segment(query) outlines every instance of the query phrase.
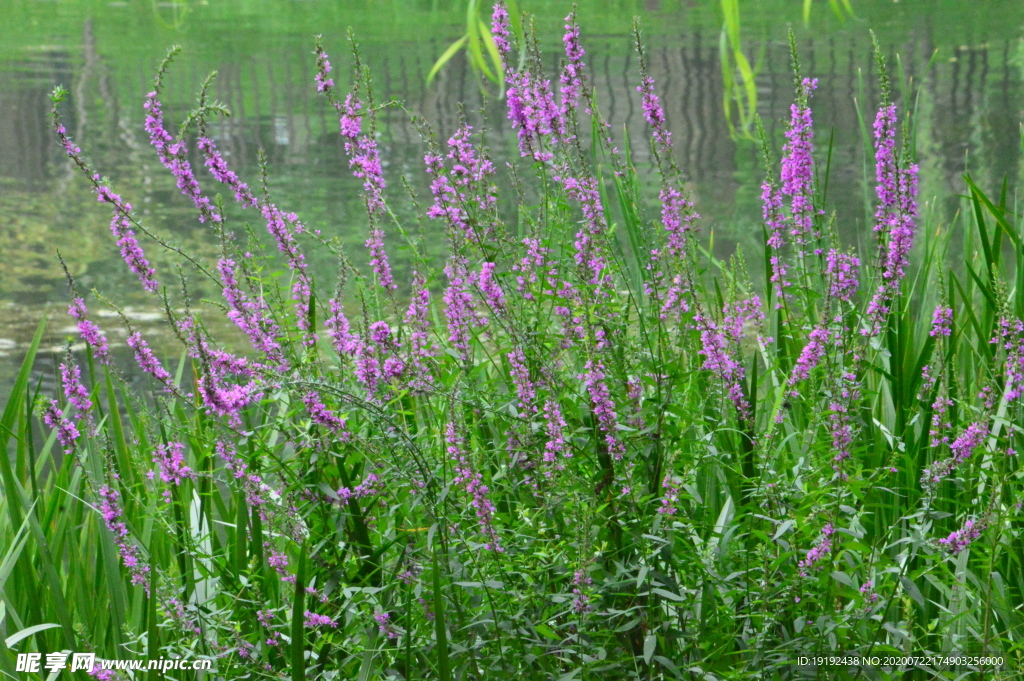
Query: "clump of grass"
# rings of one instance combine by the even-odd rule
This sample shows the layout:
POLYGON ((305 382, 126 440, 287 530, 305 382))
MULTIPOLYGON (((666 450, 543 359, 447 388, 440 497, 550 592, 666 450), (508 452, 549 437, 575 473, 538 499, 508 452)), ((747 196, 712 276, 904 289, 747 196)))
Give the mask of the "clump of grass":
MULTIPOLYGON (((508 85, 508 112, 519 146, 514 211, 500 205, 493 163, 468 124, 440 145, 420 120, 433 196, 424 216, 443 227, 449 251, 443 267, 431 266, 421 239, 396 217, 380 163, 370 77, 357 60, 350 91, 341 93, 318 41, 316 86, 336 109, 352 170, 364 183, 371 268, 358 271, 334 242, 276 204, 264 178, 240 179, 205 132, 208 119, 226 112, 203 92, 175 136, 165 126, 159 95, 173 52, 159 69, 145 124, 158 157, 223 245, 218 263, 192 262, 195 272, 223 290, 223 310, 252 343, 244 353, 217 344, 192 306, 187 278, 174 285, 148 264, 135 211, 86 162, 54 113, 55 130, 65 150, 113 213, 112 228, 127 264, 164 307, 184 352, 175 366, 156 356, 130 327, 127 341, 152 390, 129 392, 79 294, 71 309, 89 351, 84 373, 69 354, 58 401, 41 400, 27 381, 38 335, 0 420, 3 483, 0 636, 0 663, 11 674, 15 651, 93 650, 104 659, 175 657, 212 660, 217 676, 432 679, 782 678, 796 676, 799 656, 978 655, 1003 661, 912 662, 913 674, 999 673, 1021 662, 1020 394, 1024 365, 1021 229, 1003 194, 995 203, 972 183, 961 222, 971 257, 949 268, 942 256, 952 234, 919 225, 912 143, 885 85, 874 129, 877 190, 874 240, 866 253, 839 245, 824 203, 812 122, 814 81, 796 73, 796 97, 778 174, 766 139, 764 286, 754 286, 741 259, 718 262, 703 241, 637 29, 638 75, 657 187, 642 182, 627 141, 617 148, 590 89, 574 14, 566 19, 564 67, 556 89, 543 73, 534 39, 514 45, 507 12, 498 4, 491 29, 508 85), (269 253, 228 222, 222 202, 232 199, 265 225, 279 252, 269 253), (416 266, 411 281, 398 281, 391 268, 385 233, 400 234, 416 266), (340 259, 337 282, 315 281, 304 256, 308 248, 325 248, 340 259), (225 193, 215 199, 196 179, 198 158, 225 193), (49 435, 39 443, 32 423, 41 417, 49 435)), ((818 668, 828 677, 903 676, 904 668, 818 668)))

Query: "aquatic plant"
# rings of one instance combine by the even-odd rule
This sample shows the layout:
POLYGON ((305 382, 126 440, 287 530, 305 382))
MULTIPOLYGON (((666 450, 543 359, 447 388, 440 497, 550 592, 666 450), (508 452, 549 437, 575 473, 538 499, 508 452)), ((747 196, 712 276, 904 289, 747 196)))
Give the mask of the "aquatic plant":
POLYGON ((436 262, 392 207, 398 200, 381 165, 371 78, 358 59, 346 93, 321 40, 310 82, 333 106, 353 174, 362 181, 370 266, 354 268, 334 238, 310 230, 273 195, 265 178, 241 179, 206 131, 210 118, 227 113, 207 97, 210 78, 175 135, 161 113, 161 85, 175 52, 162 64, 145 109, 154 152, 223 249, 216 264, 187 259, 191 271, 223 293, 222 308, 249 348, 213 338, 188 284, 148 264, 149 235, 135 210, 96 172, 59 122, 64 90, 54 92, 54 129, 64 151, 114 214, 110 229, 141 286, 161 304, 183 350, 177 364, 157 355, 124 318, 125 336, 149 390, 131 390, 74 282, 70 312, 87 346, 82 366, 71 355, 62 367, 62 395, 36 401, 28 379, 38 334, 0 420, 2 484, 0 582, 3 669, 14 675, 14 652, 89 649, 106 658, 169 657, 211 660, 219 677, 466 679, 789 678, 802 656, 981 656, 817 670, 832 677, 926 671, 996 673, 1022 663, 1019 421, 1024 370, 1024 231, 1003 200, 992 202, 968 177, 967 260, 950 264, 937 257, 949 237, 921 224, 907 112, 885 92, 875 124, 876 229, 867 253, 838 242, 814 168, 826 162, 814 143, 812 80, 799 73, 780 163, 764 139, 764 280, 756 285, 739 258, 723 263, 706 245, 637 28, 637 85, 650 131, 651 173, 638 172, 630 140, 615 144, 588 82, 585 48, 574 13, 565 19, 565 71, 546 75, 532 34, 517 38, 500 3, 491 27, 507 84, 508 131, 517 137, 519 159, 500 170, 468 122, 441 145, 418 118, 432 194, 421 216, 443 226, 448 252, 436 262), (305 263, 312 249, 325 249, 340 261, 337 282, 314 281, 305 263), (231 200, 267 232, 265 249, 222 209, 231 200), (389 266, 398 243, 412 254, 416 273, 404 281, 389 266), (503 204, 496 177, 507 170, 519 192, 503 204))

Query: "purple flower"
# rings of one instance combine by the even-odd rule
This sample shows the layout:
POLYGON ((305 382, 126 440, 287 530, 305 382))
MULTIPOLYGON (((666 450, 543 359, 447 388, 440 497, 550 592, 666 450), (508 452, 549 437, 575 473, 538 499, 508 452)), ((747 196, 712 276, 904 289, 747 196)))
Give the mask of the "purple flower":
POLYGON ((913 244, 917 214, 918 167, 915 163, 900 167, 895 152, 896 107, 892 104, 885 104, 877 113, 874 125, 875 135, 877 194, 879 198, 875 228, 879 241, 879 257, 882 279, 867 309, 871 326, 862 333, 871 337, 880 333, 883 322, 890 312, 891 302, 899 292, 913 244))
POLYGON ((77 416, 80 420, 92 407, 92 403, 88 391, 82 383, 80 367, 71 361, 69 356, 68 360, 60 365, 63 387, 66 399, 80 411, 77 416))
POLYGON ((49 428, 57 430, 57 438, 66 454, 72 452, 80 436, 80 432, 74 422, 66 418, 61 411, 57 400, 51 400, 50 404, 44 409, 42 414, 44 422, 49 428))
POLYGON ((875 142, 876 178, 876 191, 879 201, 875 216, 876 222, 874 229, 876 233, 884 232, 891 215, 896 209, 898 198, 898 173, 895 144, 897 113, 895 104, 885 104, 877 111, 873 126, 875 142))
POLYGON ((447 452, 454 465, 456 476, 451 484, 463 487, 470 498, 470 505, 474 508, 480 528, 487 540, 483 548, 501 553, 505 551, 500 544, 499 537, 494 526, 495 507, 488 497, 489 487, 483 483, 483 478, 479 471, 474 470, 469 462, 464 450, 464 439, 460 436, 454 423, 450 421, 446 429, 447 452))
POLYGON ((589 604, 590 599, 585 590, 592 585, 593 581, 585 570, 577 570, 574 575, 573 582, 574 587, 572 591, 574 595, 573 604, 573 609, 578 615, 592 610, 589 604))
MULTIPOLYGON (((960 435, 950 445, 952 456, 946 459, 934 463, 922 473, 921 484, 928 488, 933 488, 949 475, 960 465, 968 460, 972 455, 975 449, 983 444, 989 433, 988 427, 983 422, 974 422, 967 426, 960 435)), ((936 445, 936 426, 933 420, 933 446, 936 445)), ((943 404, 943 415, 945 410, 945 404, 943 404)))
POLYGON ((465 259, 458 256, 452 256, 444 269, 450 283, 444 293, 445 309, 448 322, 449 340, 453 348, 458 351, 463 361, 468 361, 472 336, 471 326, 486 324, 486 319, 478 315, 470 288, 472 278, 467 272, 465 259))
POLYGON ((132 208, 131 204, 124 202, 120 196, 112 191, 109 187, 100 184, 100 178, 97 174, 93 178, 97 195, 97 200, 102 203, 111 203, 115 207, 111 224, 111 230, 118 239, 117 243, 120 248, 122 257, 131 271, 139 277, 144 289, 151 292, 156 292, 159 287, 155 277, 155 270, 150 266, 142 248, 139 244, 132 229, 130 215, 132 208))
POLYGON ((764 317, 759 296, 754 295, 750 299, 726 306, 723 310, 723 321, 720 325, 700 314, 695 315, 694 323, 700 331, 702 348, 699 353, 705 356, 704 369, 715 373, 725 386, 728 395, 742 418, 748 418, 750 407, 742 385, 745 372, 743 365, 738 361, 740 342, 745 335, 744 327, 751 322, 760 323, 764 317))
POLYGON ((771 267, 771 274, 770 281, 776 294, 776 307, 781 308, 783 299, 787 296, 786 288, 792 284, 786 280, 788 268, 781 256, 782 249, 785 245, 785 217, 782 212, 783 200, 782 193, 773 182, 765 181, 762 185, 762 193, 763 219, 769 233, 767 244, 771 251, 770 261, 771 267))
POLYGON ((340 133, 345 138, 344 147, 349 159, 349 165, 355 177, 363 180, 364 195, 367 211, 371 218, 385 215, 387 210, 383 195, 386 184, 384 179, 380 155, 376 140, 372 135, 372 124, 370 134, 361 133, 362 115, 360 111, 364 105, 354 91, 346 96, 343 108, 343 114, 339 120, 340 133))
POLYGON ((519 408, 521 412, 536 412, 537 408, 534 403, 536 396, 535 386, 530 377, 530 371, 526 364, 526 358, 521 348, 517 347, 507 354, 510 365, 510 371, 519 401, 519 408))
POLYGON ((666 474, 661 485, 665 491, 660 506, 657 510, 658 513, 671 516, 677 512, 676 504, 679 496, 679 487, 673 476, 666 474))
POLYGON ((794 368, 790 381, 792 385, 808 378, 811 372, 820 362, 826 351, 830 334, 828 330, 822 326, 818 326, 811 331, 808 342, 803 348, 794 368))
POLYGON ((430 340, 428 329, 428 320, 430 301, 430 294, 423 276, 414 270, 411 299, 405 315, 405 320, 409 333, 409 344, 408 361, 412 370, 409 387, 415 391, 424 391, 433 385, 433 375, 427 363, 436 353, 436 348, 430 340))
POLYGON ((350 435, 345 432, 346 426, 346 419, 339 417, 329 410, 317 393, 313 391, 307 391, 303 396, 302 400, 313 422, 322 427, 336 434, 342 435, 344 440, 350 435))
POLYGON ((199 211, 199 221, 204 222, 208 219, 214 222, 221 222, 222 218, 210 200, 202 195, 201 189, 189 162, 185 158, 187 148, 184 141, 174 142, 164 126, 162 106, 158 98, 159 92, 155 90, 148 94, 143 107, 147 112, 144 125, 145 129, 150 135, 150 141, 156 150, 161 162, 176 178, 179 191, 191 200, 199 211))
POLYGON ((149 567, 140 559, 137 545, 130 539, 128 527, 122 519, 123 513, 120 504, 120 496, 117 490, 104 484, 97 492, 101 499, 100 510, 106 526, 114 535, 123 564, 131 572, 131 583, 135 585, 142 585, 148 595, 151 593, 148 584, 149 567))
POLYGON ((378 612, 374 614, 374 620, 377 622, 379 631, 381 634, 386 636, 390 639, 395 639, 399 638, 400 634, 394 627, 390 621, 390 613, 384 612, 378 612))
POLYGON ((564 117, 575 110, 578 98, 586 86, 585 82, 583 57, 585 53, 579 42, 579 27, 576 21, 576 15, 575 10, 565 18, 565 32, 563 37, 566 59, 560 80, 562 104, 561 113, 564 117))
POLYGON ((861 586, 859 590, 867 603, 874 603, 878 601, 880 597, 874 590, 874 585, 872 580, 868 580, 861 586))
POLYGON ((84 300, 79 297, 75 297, 68 310, 68 314, 78 320, 77 324, 79 332, 86 344, 93 348, 95 357, 102 363, 107 363, 109 359, 109 348, 107 340, 96 324, 86 318, 87 310, 84 300))
POLYGON ((330 91, 334 86, 334 81, 329 76, 332 71, 332 68, 328 56, 320 46, 318 40, 316 50, 317 73, 315 77, 318 92, 330 91))
POLYGON ((564 436, 564 430, 567 424, 562 414, 558 401, 550 397, 545 403, 544 411, 547 440, 544 449, 544 461, 550 464, 556 462, 559 452, 566 458, 570 458, 572 454, 571 450, 567 448, 564 436))
POLYGON ((829 283, 829 296, 836 300, 849 302, 858 289, 859 281, 859 272, 860 260, 855 256, 832 249, 828 252, 826 273, 829 283))
POLYGON ((950 337, 951 333, 951 328, 953 317, 953 312, 951 308, 940 304, 935 308, 933 316, 932 327, 930 334, 931 337, 940 336, 950 337))
POLYGON ((260 350, 272 364, 282 368, 287 366, 279 340, 282 331, 271 316, 268 305, 262 295, 254 301, 241 290, 237 279, 234 260, 227 258, 220 258, 217 266, 223 288, 222 293, 230 308, 227 315, 249 338, 254 348, 260 350))
POLYGON ((493 164, 483 153, 477 151, 471 141, 472 127, 463 124, 447 142, 449 150, 447 156, 452 165, 451 172, 447 171, 442 156, 428 152, 424 157, 424 161, 433 180, 431 186, 434 202, 427 212, 428 217, 435 219, 443 218, 456 233, 464 236, 474 243, 491 237, 493 232, 493 213, 497 204, 497 190, 491 178, 495 172, 493 164))
POLYGON ((641 79, 641 85, 636 88, 642 95, 642 104, 643 114, 652 131, 653 140, 662 148, 660 153, 669 154, 671 149, 671 134, 667 129, 666 118, 658 96, 654 89, 654 79, 645 73, 641 79))
POLYGON ((521 156, 530 157, 536 162, 546 163, 552 160, 554 154, 545 148, 558 143, 564 133, 564 122, 560 108, 556 104, 551 89, 550 80, 545 80, 540 76, 527 70, 512 73, 506 61, 506 81, 509 86, 506 95, 508 117, 517 133, 521 156))
POLYGON ((246 206, 254 207, 259 203, 246 184, 240 180, 236 173, 229 169, 225 160, 217 148, 213 140, 206 137, 200 137, 197 144, 199 149, 203 152, 206 166, 217 181, 226 185, 233 190, 236 201, 246 206))
POLYGON ((848 404, 850 400, 843 402, 838 401, 830 403, 830 413, 829 418, 832 441, 832 448, 836 453, 833 457, 833 467, 840 475, 840 479, 847 480, 846 473, 842 470, 843 462, 852 456, 851 450, 853 442, 853 427, 851 422, 848 404))
POLYGON ((509 24, 509 14, 503 2, 498 2, 493 5, 492 15, 491 32, 496 46, 503 60, 507 57, 511 50, 511 46, 509 40, 510 35, 509 24))
POLYGON ((590 396, 592 408, 599 428, 604 434, 607 447, 614 460, 621 460, 625 452, 625 445, 617 435, 618 425, 615 406, 605 379, 605 366, 599 360, 588 360, 585 366, 585 373, 579 377, 583 382, 590 396))
MULTIPOLYGON (((534 295, 528 288, 539 282, 541 274, 546 273, 543 269, 548 263, 547 258, 551 250, 542 246, 539 239, 525 237, 522 242, 526 249, 526 255, 521 258, 520 262, 512 266, 512 270, 518 273, 516 278, 517 284, 516 290, 527 300, 534 300, 534 295)), ((554 269, 550 269, 546 272, 553 276, 557 273, 554 269)))
POLYGON ((139 332, 135 332, 127 337, 127 345, 134 350, 136 362, 143 371, 162 383, 169 384, 171 380, 171 376, 154 355, 139 332))
POLYGON ((988 434, 988 427, 981 423, 976 422, 969 425, 964 431, 950 446, 950 448, 957 463, 963 463, 972 455, 974 450, 983 443, 985 438, 988 434))
MULTIPOLYGON (((159 471, 159 477, 163 483, 178 486, 186 479, 196 479, 196 473, 184 463, 184 445, 179 442, 170 442, 165 444, 158 445, 153 452, 152 459, 159 471)), ((172 501, 170 490, 165 490, 163 497, 168 504, 172 501)), ((153 477, 152 471, 149 478, 153 477)))
POLYGON ((477 278, 477 285, 491 309, 496 312, 503 311, 505 304, 505 298, 504 293, 500 286, 494 278, 493 274, 496 264, 491 262, 482 263, 480 272, 477 278))
POLYGON ((781 168, 782 194, 790 198, 790 205, 793 224, 790 232, 798 246, 802 247, 821 236, 814 228, 813 221, 816 212, 813 203, 814 176, 812 119, 808 101, 817 84, 817 79, 804 78, 798 88, 797 101, 791 105, 791 117, 789 127, 786 133, 787 143, 784 147, 784 155, 781 168))
POLYGON ((307 628, 314 628, 322 626, 328 626, 332 628, 337 628, 337 624, 334 620, 324 615, 319 615, 307 610, 304 614, 305 620, 303 625, 307 628))
POLYGON ((368 399, 374 400, 383 376, 381 364, 377 356, 377 347, 372 344, 361 340, 357 342, 355 357, 355 374, 357 379, 366 389, 368 399))
POLYGON ((989 341, 1006 351, 1005 368, 1005 384, 1004 393, 1008 402, 1012 402, 1018 400, 1024 392, 1024 320, 1004 318, 1000 318, 998 335, 989 341))
POLYGON ((666 249, 670 255, 680 260, 684 259, 688 251, 687 242, 694 229, 692 223, 701 216, 693 212, 693 204, 684 197, 678 188, 666 185, 662 189, 659 195, 659 199, 662 206, 662 222, 668 234, 666 249))
POLYGON ((807 577, 807 570, 814 568, 832 552, 832 535, 836 532, 832 523, 827 523, 822 529, 820 541, 816 546, 809 550, 804 560, 800 561, 798 566, 801 570, 801 575, 807 577))
POLYGON ((387 290, 395 290, 397 286, 394 281, 388 258, 383 241, 384 233, 379 227, 373 226, 370 231, 370 235, 365 243, 366 248, 370 251, 370 265, 377 277, 377 281, 381 287, 387 290))
POLYGON ((328 332, 332 339, 335 350, 342 356, 355 354, 359 345, 358 336, 350 332, 350 325, 340 301, 335 297, 329 301, 331 313, 325 323, 328 332))
POLYGON ((980 537, 986 526, 985 521, 977 521, 973 519, 968 519, 960 529, 951 533, 945 538, 938 540, 938 543, 944 547, 949 553, 955 555, 968 548, 973 541, 980 537))
MULTIPOLYGON (((579 269, 581 279, 591 285, 599 287, 610 284, 610 275, 607 271, 608 264, 603 251, 601 240, 607 233, 607 223, 596 178, 588 176, 578 178, 567 175, 553 177, 556 182, 561 182, 569 198, 579 202, 584 216, 583 225, 576 235, 574 259, 579 269)), ((563 167, 562 171, 569 170, 563 167)))
POLYGON ((302 330, 306 332, 308 300, 311 293, 311 286, 304 254, 300 250, 295 235, 305 230, 296 213, 285 213, 272 203, 267 202, 261 205, 261 212, 266 222, 268 232, 274 237, 279 249, 285 256, 289 267, 296 275, 292 290, 293 298, 296 302, 297 322, 302 330))
POLYGON ((340 488, 336 492, 341 501, 347 501, 351 498, 362 498, 378 494, 381 492, 376 486, 380 481, 378 476, 371 472, 359 485, 352 489, 345 487, 340 488))

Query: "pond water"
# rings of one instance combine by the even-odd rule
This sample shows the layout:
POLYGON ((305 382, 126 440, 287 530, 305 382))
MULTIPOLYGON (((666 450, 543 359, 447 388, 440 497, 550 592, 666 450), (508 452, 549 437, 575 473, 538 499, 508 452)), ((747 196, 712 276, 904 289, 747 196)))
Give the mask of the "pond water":
MULTIPOLYGON (((233 113, 211 129, 235 169, 251 183, 258 183, 258 151, 266 151, 274 199, 328 236, 340 236, 357 266, 364 263, 365 220, 357 182, 349 175, 335 117, 314 87, 313 33, 321 33, 344 88, 350 63, 345 35, 351 26, 373 75, 377 99, 398 99, 446 139, 463 115, 478 127, 484 113, 487 142, 500 167, 519 155, 493 86, 482 96, 481 83, 460 55, 427 87, 425 77, 435 59, 462 33, 465 3, 437 0, 291 1, 61 2, 16 0, 5 8, 5 31, 0 52, 0 404, 40 317, 51 318, 37 375, 47 381, 73 328, 65 312, 70 296, 55 253, 59 248, 83 291, 94 288, 126 310, 134 325, 159 339, 162 317, 122 264, 109 229, 110 215, 60 153, 48 121, 49 93, 59 83, 72 93, 62 112, 68 129, 95 167, 137 208, 148 227, 201 257, 216 258, 219 246, 210 230, 199 223, 146 142, 142 104, 156 66, 171 43, 184 48, 166 78, 165 113, 175 122, 188 110, 203 76, 216 69, 215 94, 233 113)), ((756 65, 758 109, 779 149, 793 91, 786 34, 794 28, 804 73, 821 81, 812 103, 821 157, 832 139, 830 193, 842 237, 853 244, 865 234, 866 197, 870 196, 859 112, 871 120, 877 101, 869 29, 874 29, 891 63, 901 67, 904 98, 917 104, 917 154, 922 171, 921 200, 948 224, 968 168, 984 187, 1019 183, 1024 95, 1024 3, 904 2, 853 0, 856 17, 841 21, 819 2, 806 26, 798 2, 768 0, 741 4, 745 52, 756 65)), ((716 251, 759 248, 761 238, 759 192, 762 171, 755 143, 730 134, 724 116, 718 2, 592 1, 580 3, 579 16, 592 84, 617 136, 630 136, 638 165, 646 161, 645 128, 636 87, 639 77, 629 35, 633 15, 639 15, 650 49, 650 63, 705 232, 714 230, 716 251)), ((425 146, 404 109, 384 109, 379 120, 385 170, 391 187, 400 188, 403 175, 421 197, 427 190, 422 161, 425 146)), ((522 0, 523 9, 537 13, 536 25, 553 74, 557 65, 561 23, 570 3, 522 0)), ((155 245, 149 249, 158 268, 170 278, 172 258, 159 255, 155 245)), ((314 261, 320 281, 333 281, 334 262, 314 261)), ((396 240, 390 241, 400 278, 408 270, 396 240)), ((105 312, 108 334, 116 341, 120 324, 112 312, 105 312)), ((400 209, 412 220, 412 205, 395 192, 400 209)), ((105 306, 90 295, 90 306, 99 313, 105 306)))

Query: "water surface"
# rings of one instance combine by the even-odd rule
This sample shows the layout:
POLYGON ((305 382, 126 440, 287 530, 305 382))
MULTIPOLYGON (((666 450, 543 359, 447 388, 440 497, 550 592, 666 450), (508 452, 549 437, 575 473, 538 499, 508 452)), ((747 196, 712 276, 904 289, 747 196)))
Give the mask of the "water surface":
MULTIPOLYGON (((2 398, 41 315, 51 318, 37 376, 50 376, 73 327, 64 312, 70 297, 54 251, 59 247, 83 291, 95 288, 127 311, 134 327, 145 331, 161 348, 162 316, 121 262, 109 229, 110 215, 59 151, 50 128, 48 94, 59 83, 72 93, 63 110, 64 122, 97 170, 109 178, 151 229, 212 263, 219 246, 161 167, 142 127, 142 104, 157 63, 171 43, 184 48, 166 78, 165 113, 175 122, 189 109, 203 76, 216 69, 215 94, 233 113, 210 129, 235 169, 252 184, 258 184, 258 151, 266 152, 275 202, 300 214, 308 226, 344 241, 356 266, 365 265, 365 221, 358 182, 349 175, 335 116, 313 85, 313 33, 322 33, 342 88, 348 81, 347 28, 357 33, 380 101, 393 97, 405 104, 380 113, 380 140, 387 177, 400 213, 414 226, 413 206, 398 190, 404 175, 421 199, 428 192, 421 159, 426 148, 406 111, 423 115, 443 141, 464 117, 479 128, 486 117, 486 140, 500 167, 519 156, 493 85, 485 97, 478 77, 457 57, 429 88, 423 81, 434 59, 461 33, 462 5, 441 1, 267 2, 14 2, 0 50, 0 393, 2 398)), ((901 109, 915 104, 922 204, 947 225, 968 168, 986 188, 1020 181, 1024 3, 893 2, 853 2, 859 17, 841 22, 820 7, 807 28, 802 23, 797 2, 742 3, 747 53, 757 65, 758 109, 779 149, 793 90, 785 31, 794 27, 805 74, 820 79, 812 104, 822 165, 826 146, 832 142, 829 198, 843 239, 853 244, 866 236, 871 160, 865 158, 861 115, 870 120, 877 102, 869 29, 873 27, 898 74, 901 109)), ((724 119, 717 2, 592 2, 579 5, 590 76, 602 109, 619 138, 629 135, 638 165, 646 163, 645 127, 636 87, 639 77, 628 34, 633 14, 639 14, 650 44, 650 63, 705 231, 714 231, 717 251, 729 253, 738 245, 754 253, 761 240, 759 189, 762 172, 755 145, 731 135, 724 119)), ((538 12, 536 24, 553 74, 557 65, 561 20, 570 4, 540 1, 523 5, 538 12)), ((90 303, 115 343, 126 335, 116 315, 90 295, 90 303)), ((174 259, 150 245, 147 250, 163 277, 172 278, 174 259)), ((408 254, 388 235, 398 277, 408 277, 408 254)), ((318 281, 332 282, 336 264, 325 258, 312 261, 318 281)), ((434 256, 442 257, 440 228, 427 220, 421 229, 439 231, 434 256)))

